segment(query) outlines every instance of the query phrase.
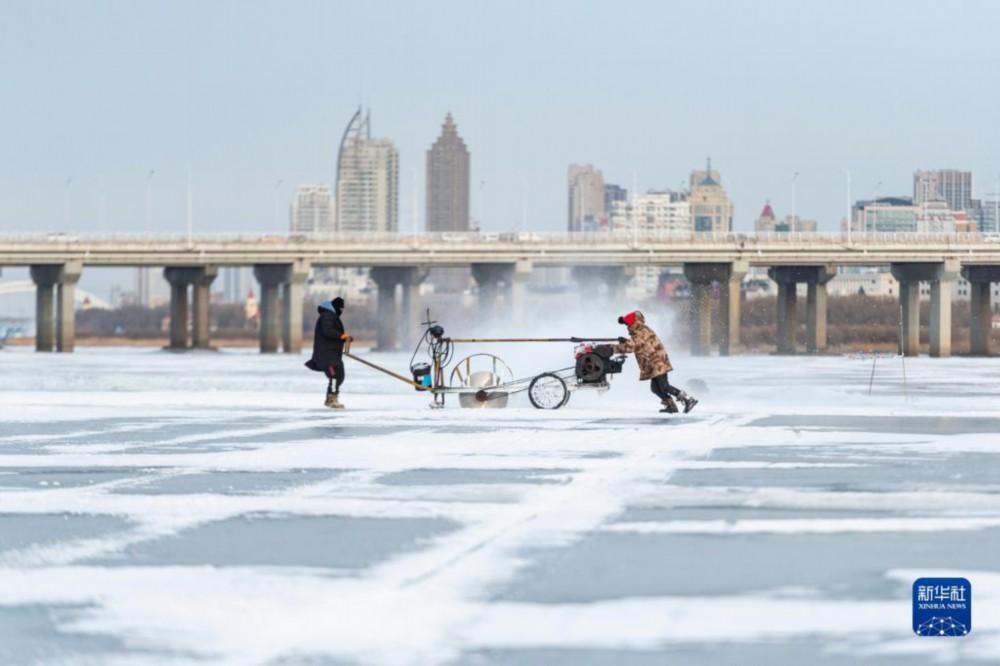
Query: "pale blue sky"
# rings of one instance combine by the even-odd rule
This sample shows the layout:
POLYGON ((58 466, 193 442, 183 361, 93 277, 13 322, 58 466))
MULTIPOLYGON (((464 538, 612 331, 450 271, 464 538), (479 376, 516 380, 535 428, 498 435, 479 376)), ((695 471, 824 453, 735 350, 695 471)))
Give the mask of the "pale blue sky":
POLYGON ((424 153, 450 109, 472 153, 474 217, 483 209, 486 229, 515 229, 526 211, 529 228, 564 229, 568 162, 594 162, 609 180, 631 188, 635 173, 640 189, 676 186, 710 154, 736 204, 736 229, 748 229, 767 197, 781 216, 791 210, 791 174, 798 170, 798 210, 832 231, 846 208, 843 166, 853 169, 855 197, 869 196, 879 180, 879 194, 908 193, 915 168, 957 167, 975 170, 978 193, 991 191, 1000 166, 1000 48, 996 44, 1000 2, 801 2, 369 2, 54 2, 0 1, 0 230, 64 230, 67 181, 70 177, 70 230, 98 230, 103 189, 105 230, 142 230, 146 173, 154 168, 154 228, 183 232, 187 164, 194 173, 194 223, 197 231, 286 229, 288 204, 297 183, 332 181, 338 137, 359 100, 371 106, 374 134, 395 140, 401 155, 401 227, 411 228, 414 184, 420 189, 422 223, 424 153), (280 220, 273 223, 273 185, 282 178, 280 220))

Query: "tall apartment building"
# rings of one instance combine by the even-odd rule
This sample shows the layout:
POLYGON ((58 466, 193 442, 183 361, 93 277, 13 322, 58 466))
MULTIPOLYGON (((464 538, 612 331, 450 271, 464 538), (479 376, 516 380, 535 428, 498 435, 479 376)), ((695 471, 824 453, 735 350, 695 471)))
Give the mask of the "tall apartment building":
POLYGON ((465 143, 458 133, 452 115, 448 113, 442 126, 441 133, 426 154, 426 227, 428 231, 468 231, 470 227, 470 155, 465 143))
POLYGON ((151 288, 152 270, 148 267, 137 267, 135 270, 134 283, 135 281, 135 304, 144 307, 149 307, 151 299, 151 288))
POLYGON ((585 165, 570 164, 568 170, 568 231, 594 231, 600 229, 606 222, 605 195, 604 180, 601 171, 589 164, 585 165))
MULTIPOLYGON (((616 231, 637 231, 641 233, 673 232, 680 233, 690 233, 692 226, 690 205, 684 193, 665 191, 650 191, 643 194, 635 196, 633 201, 619 200, 615 202, 610 214, 610 228, 616 231)), ((662 267, 654 266, 640 266, 635 268, 633 285, 647 295, 653 294, 659 286, 662 267)))
POLYGON ((980 205, 973 208, 970 213, 977 225, 978 230, 987 233, 995 234, 1000 232, 1000 195, 993 193, 983 200, 980 205))
POLYGON ((296 198, 291 208, 290 215, 290 229, 292 233, 327 233, 333 231, 333 203, 331 189, 328 185, 300 185, 297 190, 296 198))
POLYGON ((734 207, 721 184, 721 178, 718 172, 712 170, 710 158, 705 170, 691 172, 691 191, 689 198, 691 209, 691 215, 695 232, 705 232, 726 233, 732 231, 732 223, 734 211, 734 207))
POLYGON ((664 191, 650 191, 635 197, 634 201, 622 200, 616 201, 610 215, 612 230, 634 230, 637 224, 639 232, 677 232, 686 233, 692 231, 692 226, 690 205, 683 193, 664 191))
POLYGON ((867 232, 900 233, 948 233, 974 231, 977 223, 964 210, 952 210, 946 202, 939 200, 925 201, 918 204, 908 197, 880 197, 874 200, 859 201, 854 204, 853 211, 852 228, 867 232))
POLYGON ((370 116, 359 108, 350 121, 343 137, 338 154, 335 211, 335 230, 340 231, 367 231, 394 232, 398 230, 399 168, 398 151, 389 139, 372 139, 370 131, 370 116))
POLYGON ((609 183, 604 185, 604 207, 605 215, 609 217, 609 222, 612 213, 619 202, 626 202, 628 198, 628 190, 616 184, 609 183))
POLYGON ((229 303, 244 303, 252 287, 253 283, 250 267, 226 267, 219 270, 223 285, 222 292, 223 301, 229 303))
POLYGON ((973 205, 972 194, 972 172, 949 169, 942 170, 919 170, 913 173, 913 203, 918 205, 933 201, 945 201, 951 210, 958 211, 966 211, 971 209, 973 205))

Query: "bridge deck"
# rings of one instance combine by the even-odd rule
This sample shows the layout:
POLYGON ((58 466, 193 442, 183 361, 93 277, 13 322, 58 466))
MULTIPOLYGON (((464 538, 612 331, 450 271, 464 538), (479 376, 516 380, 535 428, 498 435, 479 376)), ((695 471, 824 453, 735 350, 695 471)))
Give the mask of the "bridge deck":
POLYGON ((535 265, 679 265, 684 263, 742 261, 759 266, 808 264, 877 265, 898 262, 938 262, 947 258, 975 264, 1000 264, 1000 237, 976 233, 950 234, 777 234, 709 234, 543 233, 477 234, 448 233, 415 235, 395 234, 281 235, 219 234, 191 236, 25 234, 0 236, 0 266, 76 262, 96 266, 240 265, 301 261, 320 266, 441 266, 486 263, 530 262, 535 265))

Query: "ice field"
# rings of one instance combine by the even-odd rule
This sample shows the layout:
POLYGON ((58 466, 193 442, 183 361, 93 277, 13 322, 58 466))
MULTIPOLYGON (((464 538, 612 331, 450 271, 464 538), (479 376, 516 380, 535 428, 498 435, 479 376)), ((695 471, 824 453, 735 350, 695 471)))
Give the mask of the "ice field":
MULTIPOLYGON (((683 387, 699 386, 700 406, 688 416, 662 416, 631 360, 605 396, 579 393, 559 412, 534 411, 522 394, 505 410, 428 410, 426 396, 349 361, 344 413, 322 407, 325 379, 302 368, 303 358, 241 351, 176 355, 155 350, 81 350, 71 355, 39 355, 24 349, 0 350, 0 664, 85 664, 828 664, 997 663, 1000 649, 1000 359, 907 359, 905 386, 900 359, 879 359, 870 396, 871 358, 823 357, 677 358, 671 380, 683 387), (911 631, 910 589, 915 577, 964 575, 973 585, 973 631, 965 638, 918 638, 911 631)), ((511 359, 518 375, 566 365, 564 347, 544 358, 511 359)), ((368 355, 403 371, 410 355, 368 355)))

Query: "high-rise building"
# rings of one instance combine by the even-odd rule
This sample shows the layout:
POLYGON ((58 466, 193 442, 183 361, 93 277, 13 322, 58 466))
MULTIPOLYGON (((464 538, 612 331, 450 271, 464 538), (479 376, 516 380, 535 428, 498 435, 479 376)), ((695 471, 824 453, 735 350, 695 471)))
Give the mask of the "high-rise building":
POLYGON ((609 219, 619 202, 626 202, 628 198, 628 193, 627 189, 618 185, 609 183, 604 185, 604 208, 605 214, 609 219))
POLYGON ((765 205, 755 223, 755 231, 760 233, 779 232, 817 232, 817 224, 816 220, 810 219, 804 219, 797 215, 787 214, 783 220, 778 220, 769 201, 765 205))
POLYGON ((917 205, 910 197, 880 197, 874 200, 859 201, 854 204, 852 228, 867 232, 900 233, 949 233, 975 231, 976 227, 976 220, 971 218, 965 211, 951 209, 946 202, 939 200, 925 201, 917 205))
POLYGON ((223 301, 229 303, 240 303, 244 302, 251 287, 250 267, 225 267, 220 270, 223 284, 222 295, 223 301))
POLYGON ((292 233, 327 233, 333 231, 333 204, 331 190, 328 185, 300 185, 297 190, 296 199, 291 208, 290 215, 290 229, 292 233))
POLYGON ((451 113, 447 113, 441 133, 426 154, 426 227, 428 231, 468 231, 470 226, 470 156, 465 144, 459 135, 451 113))
POLYGON ((637 224, 639 232, 672 232, 689 233, 692 229, 690 205, 683 193, 666 191, 650 191, 635 197, 634 201, 622 200, 616 201, 611 212, 611 229, 616 230, 635 230, 637 224))
POLYGON ((152 272, 149 267, 137 267, 135 270, 135 304, 145 307, 149 307, 151 299, 151 284, 152 272))
POLYGON ((721 178, 720 173, 716 170, 711 170, 710 161, 709 159, 708 168, 703 170, 699 169, 693 170, 690 175, 689 182, 689 190, 694 190, 696 186, 697 186, 707 179, 711 179, 717 183, 721 182, 721 178))
POLYGON ((913 202, 917 205, 932 201, 943 201, 947 203, 949 209, 956 211, 966 211, 972 208, 972 172, 949 169, 942 170, 919 170, 914 172, 913 183, 913 202))
MULTIPOLYGON (((624 200, 616 201, 610 213, 610 228, 615 231, 629 231, 641 234, 672 233, 690 233, 692 229, 690 206, 685 193, 666 191, 649 191, 643 194, 636 195, 632 201, 624 200)), ((659 285, 662 267, 658 266, 639 266, 634 269, 633 284, 645 294, 653 294, 659 285)))
POLYGON ((335 215, 335 227, 337 231, 365 231, 394 232, 398 230, 398 178, 399 164, 398 151, 389 139, 372 139, 370 131, 370 115, 358 108, 345 130, 338 154, 335 215))
POLYGON ((969 211, 970 217, 976 222, 978 230, 984 233, 1000 234, 1000 197, 996 194, 990 194, 988 199, 980 200, 977 205, 974 204, 973 209, 969 211))
POLYGON ((589 164, 585 165, 571 164, 568 169, 568 231, 597 231, 606 220, 604 181, 601 171, 589 164))
POLYGON ((693 171, 691 175, 691 192, 689 198, 691 209, 691 215, 695 232, 704 232, 727 233, 732 231, 732 223, 734 211, 734 207, 721 184, 721 178, 718 172, 712 170, 710 158, 705 171, 693 171))

